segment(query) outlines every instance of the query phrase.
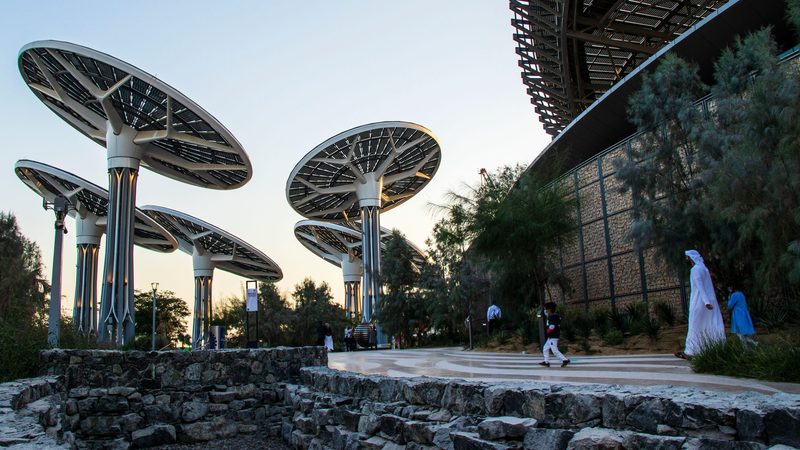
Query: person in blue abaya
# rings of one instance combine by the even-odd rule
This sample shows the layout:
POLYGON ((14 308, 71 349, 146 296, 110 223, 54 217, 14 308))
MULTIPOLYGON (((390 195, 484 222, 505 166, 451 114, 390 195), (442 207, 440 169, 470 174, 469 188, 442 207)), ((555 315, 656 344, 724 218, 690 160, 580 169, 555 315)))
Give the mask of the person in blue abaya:
POLYGON ((757 343, 753 338, 755 331, 748 309, 746 299, 741 290, 735 287, 728 287, 730 293, 727 304, 728 308, 731 312, 731 332, 737 335, 743 344, 748 345, 757 345, 757 343))

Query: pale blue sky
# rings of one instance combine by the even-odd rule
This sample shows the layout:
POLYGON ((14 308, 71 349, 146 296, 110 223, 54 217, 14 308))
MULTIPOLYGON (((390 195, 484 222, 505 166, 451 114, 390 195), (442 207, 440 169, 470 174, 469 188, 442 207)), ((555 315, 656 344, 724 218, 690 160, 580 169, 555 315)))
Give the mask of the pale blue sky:
MULTIPOLYGON (((25 86, 17 68, 18 49, 34 40, 56 39, 94 48, 134 65, 178 89, 221 121, 243 145, 254 166, 254 176, 246 186, 232 191, 215 191, 189 186, 143 169, 139 178, 137 205, 155 204, 186 212, 224 229, 253 244, 277 262, 285 274, 278 286, 288 292, 305 277, 329 282, 339 302, 343 294, 341 270, 311 254, 293 237, 293 225, 302 218, 285 202, 285 184, 290 171, 305 154, 322 141, 349 128, 376 121, 397 120, 416 122, 434 131, 442 146, 442 162, 436 177, 418 196, 382 216, 382 226, 399 229, 422 248, 437 218, 427 205, 441 202, 446 191, 467 183, 478 183, 478 169, 531 161, 550 140, 539 124, 520 77, 507 2, 502 0, 394 1, 136 1, 10 1, 2 2, 0 18, 0 122, 4 139, 0 157, 0 210, 15 212, 24 234, 40 244, 49 279, 53 244, 53 214, 42 209, 40 198, 21 183, 12 171, 16 160, 27 158, 59 167, 107 187, 105 150, 70 127, 47 108, 25 86)), ((166 256, 136 248, 135 287, 148 290, 151 280, 191 301, 194 292, 191 257, 179 251, 166 256)), ((74 286, 74 232, 64 238, 63 291, 71 308, 74 286)), ((213 296, 217 304, 226 296, 239 295, 244 279, 216 270, 213 296)))

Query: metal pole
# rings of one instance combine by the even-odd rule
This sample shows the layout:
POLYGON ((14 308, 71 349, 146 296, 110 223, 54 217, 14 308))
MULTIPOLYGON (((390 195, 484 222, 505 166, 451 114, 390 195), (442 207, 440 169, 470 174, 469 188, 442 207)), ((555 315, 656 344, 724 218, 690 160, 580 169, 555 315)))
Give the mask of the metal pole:
POLYGON ((67 208, 67 203, 65 199, 61 197, 57 197, 53 203, 53 207, 56 217, 55 223, 53 264, 52 273, 52 281, 50 301, 48 331, 48 343, 50 347, 55 348, 59 347, 60 332, 61 286, 61 271, 64 225, 64 220, 67 208))
POLYGON ((152 306, 152 330, 151 347, 151 351, 155 351, 156 329, 156 313, 157 309, 156 296, 159 283, 155 282, 151 284, 153 294, 152 301, 153 299, 152 306))
POLYGON ((366 206, 362 208, 363 269, 363 284, 362 288, 363 292, 362 305, 362 322, 369 322, 371 321, 379 303, 380 289, 379 275, 380 269, 380 223, 379 214, 380 208, 377 206, 366 206))
POLYGON ((468 324, 469 344, 469 349, 472 350, 473 348, 472 328, 472 325, 471 316, 468 316, 467 320, 468 324))

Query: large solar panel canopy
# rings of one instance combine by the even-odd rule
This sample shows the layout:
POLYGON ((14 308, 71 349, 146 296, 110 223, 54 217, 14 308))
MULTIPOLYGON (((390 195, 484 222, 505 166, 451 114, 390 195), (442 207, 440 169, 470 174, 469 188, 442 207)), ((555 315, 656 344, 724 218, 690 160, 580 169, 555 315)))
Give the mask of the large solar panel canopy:
POLYGON ((195 280, 195 300, 192 347, 196 349, 202 347, 207 343, 212 313, 212 285, 214 268, 218 268, 236 275, 265 282, 276 282, 284 277, 279 266, 265 254, 253 246, 230 233, 202 220, 182 212, 160 206, 146 205, 141 209, 176 237, 181 250, 192 255, 195 280))
POLYGON ((70 125, 100 145, 109 147, 116 138, 110 135, 123 135, 131 140, 140 156, 142 166, 161 174, 194 185, 215 189, 231 189, 245 184, 252 175, 252 167, 248 157, 240 144, 224 126, 201 107, 172 87, 153 76, 125 62, 104 53, 71 43, 51 40, 30 43, 21 49, 18 62, 21 74, 33 93, 48 107, 70 125))
POLYGON ((523 81, 546 132, 551 135, 559 134, 570 122, 614 85, 660 49, 725 4, 728 0, 510 0, 510 7, 514 14, 512 21, 523 81))
MULTIPOLYGON (((103 304, 125 305, 114 309, 134 309, 133 282, 132 227, 138 175, 140 165, 165 176, 197 186, 216 189, 233 189, 246 183, 252 175, 252 166, 242 147, 222 124, 183 94, 155 77, 129 64, 104 53, 85 47, 61 41, 37 41, 24 46, 19 53, 18 64, 21 75, 33 93, 49 108, 70 125, 95 142, 106 147, 109 181, 110 212, 108 216, 102 298, 103 304)), ((100 328, 99 340, 123 345, 133 341, 135 322, 108 322, 100 328)))
MULTIPOLYGON (((318 256, 343 270, 343 279, 345 286, 345 309, 349 316, 359 316, 362 310, 359 304, 358 297, 363 269, 362 263, 363 251, 361 231, 346 224, 338 224, 320 221, 304 220, 297 223, 294 228, 295 236, 302 245, 318 256)), ((424 252, 406 239, 405 243, 409 250, 412 257, 411 263, 416 270, 420 270, 427 258, 424 252)), ((381 252, 385 251, 386 242, 392 235, 391 230, 381 227, 381 252)))
MULTIPOLYGON (((65 212, 76 220, 76 235, 77 257, 75 302, 73 310, 74 324, 79 331, 86 333, 97 332, 97 291, 98 249, 106 225, 108 210, 108 191, 76 175, 43 163, 29 160, 19 160, 15 166, 15 173, 27 186, 42 197, 45 202, 52 204, 59 198, 64 199, 69 206, 65 212)), ((137 208, 134 221, 134 243, 150 250, 161 252, 172 252, 178 248, 178 243, 172 235, 152 219, 137 208)), ((133 311, 104 311, 105 314, 114 314, 123 317, 133 311)))
POLYGON ((380 212, 389 210, 408 200, 428 184, 437 171, 441 155, 440 146, 432 131, 415 123, 398 121, 388 121, 368 124, 338 134, 318 145, 302 158, 290 174, 286 187, 287 200, 295 210, 306 218, 328 221, 347 221, 360 219, 362 224, 362 240, 364 244, 362 298, 363 317, 370 321, 381 290, 377 279, 380 272, 380 212))

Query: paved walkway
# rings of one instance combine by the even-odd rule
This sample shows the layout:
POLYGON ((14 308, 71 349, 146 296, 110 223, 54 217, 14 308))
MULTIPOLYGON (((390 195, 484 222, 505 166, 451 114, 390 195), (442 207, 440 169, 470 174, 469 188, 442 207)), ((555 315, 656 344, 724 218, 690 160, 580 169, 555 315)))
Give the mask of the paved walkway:
POLYGON ((538 366, 542 356, 521 354, 463 351, 459 348, 435 348, 437 349, 387 350, 328 353, 329 368, 369 374, 378 374, 400 377, 431 376, 449 378, 474 379, 482 381, 521 381, 526 380, 578 384, 595 383, 612 384, 659 385, 666 384, 732 392, 753 391, 765 393, 789 392, 800 393, 800 384, 763 382, 749 379, 697 374, 693 373, 686 361, 665 354, 608 356, 573 356, 569 367, 561 368, 555 363, 550 369, 538 366))

